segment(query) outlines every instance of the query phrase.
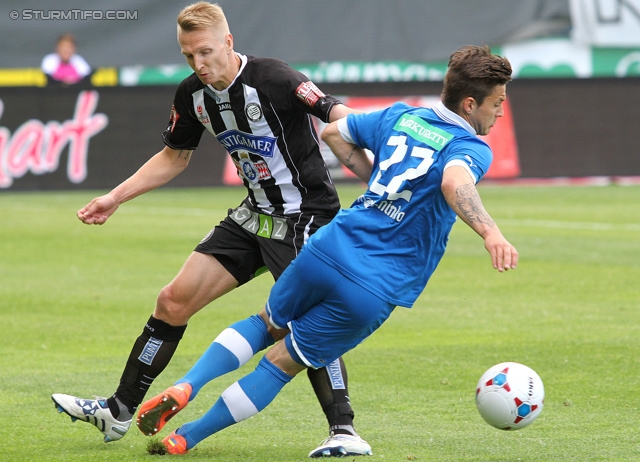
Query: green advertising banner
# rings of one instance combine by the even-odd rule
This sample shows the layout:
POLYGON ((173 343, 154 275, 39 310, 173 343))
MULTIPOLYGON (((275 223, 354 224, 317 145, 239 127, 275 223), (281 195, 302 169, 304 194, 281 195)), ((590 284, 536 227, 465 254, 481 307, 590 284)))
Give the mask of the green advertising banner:
MULTIPOLYGON (((526 41, 495 47, 491 50, 508 58, 513 66, 513 78, 590 78, 613 77, 640 77, 640 47, 628 48, 621 47, 613 48, 593 47, 575 42, 567 38, 557 38, 526 41)), ((289 63, 317 83, 365 83, 442 81, 447 67, 447 61, 433 62, 384 61, 377 62, 336 61, 312 63, 289 63)), ((176 85, 192 73, 191 69, 186 64, 159 66, 127 66, 119 68, 98 69, 91 78, 91 85, 98 86, 176 85)), ((39 69, 0 69, 0 86, 46 86, 46 78, 39 69)))
MULTIPOLYGON (((568 39, 561 39, 544 39, 494 47, 493 51, 508 58, 513 66, 514 78, 584 78, 607 77, 640 77, 640 48, 597 48, 578 44, 568 39)), ((387 82, 441 81, 446 71, 447 62, 413 62, 401 61, 367 62, 337 62, 291 63, 292 67, 302 72, 316 83, 354 83, 387 82)), ((120 68, 120 84, 125 86, 142 85, 177 84, 192 72, 188 65, 151 67, 133 66, 120 68)))

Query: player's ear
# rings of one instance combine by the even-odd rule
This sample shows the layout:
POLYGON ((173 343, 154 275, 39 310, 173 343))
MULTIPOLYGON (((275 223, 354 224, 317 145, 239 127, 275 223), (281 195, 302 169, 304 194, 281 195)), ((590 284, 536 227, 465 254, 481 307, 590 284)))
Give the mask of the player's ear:
POLYGON ((470 115, 473 111, 474 109, 477 105, 476 100, 472 97, 468 97, 461 101, 461 110, 463 114, 470 115))
POLYGON ((225 40, 227 52, 229 52, 233 51, 233 37, 231 33, 230 33, 226 35, 225 40))

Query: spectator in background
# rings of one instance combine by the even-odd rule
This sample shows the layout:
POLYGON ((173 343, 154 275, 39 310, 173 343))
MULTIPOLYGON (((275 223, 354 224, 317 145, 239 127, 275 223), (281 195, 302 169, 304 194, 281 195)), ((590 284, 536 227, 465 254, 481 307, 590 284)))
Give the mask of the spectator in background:
POLYGON ((74 36, 69 33, 65 33, 57 39, 55 52, 47 55, 43 58, 41 65, 42 71, 47 75, 48 79, 67 85, 76 84, 91 73, 91 68, 85 59, 76 53, 76 44, 74 36))

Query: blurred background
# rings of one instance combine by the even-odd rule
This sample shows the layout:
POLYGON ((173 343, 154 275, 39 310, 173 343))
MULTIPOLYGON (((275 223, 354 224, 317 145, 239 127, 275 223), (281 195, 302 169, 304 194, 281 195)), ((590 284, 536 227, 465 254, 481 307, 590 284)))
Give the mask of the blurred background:
MULTIPOLYGON (((259 56, 275 56, 293 63, 311 63, 323 61, 393 61, 402 60, 422 62, 446 60, 453 49, 465 44, 483 42, 493 46, 539 37, 558 36, 568 38, 571 30, 570 0, 262 0, 222 0, 217 3, 224 8, 238 51, 259 56)), ((39 67, 42 56, 51 52, 56 39, 63 32, 72 32, 77 38, 80 52, 96 67, 149 66, 184 64, 174 33, 177 13, 192 1, 134 0, 87 1, 69 0, 44 1, 4 0, 0 14, 0 28, 6 34, 0 57, 1 67, 39 67), (70 19, 46 19, 59 12, 68 14, 70 19), (116 19, 94 20, 112 10, 116 19), (10 18, 11 11, 19 12, 18 20, 10 18)))
MULTIPOLYGON (((564 177, 575 182, 635 182, 640 175, 640 138, 637 134, 640 117, 640 0, 260 0, 220 0, 234 37, 236 52, 281 58, 305 74, 326 92, 340 97, 346 104, 371 111, 401 99, 420 106, 437 102, 449 54, 464 44, 487 45, 512 61, 514 80, 508 87, 507 113, 487 138, 496 156, 489 178, 499 181, 564 177)), ((142 0, 78 1, 4 0, 0 6, 0 28, 4 35, 0 47, 0 192, 11 190, 111 188, 163 147, 160 135, 168 121, 173 94, 178 83, 191 73, 180 52, 176 39, 176 15, 192 1, 142 0), (58 38, 69 33, 75 41, 75 53, 87 63, 88 72, 67 69, 70 79, 53 69, 58 38)), ((170 184, 174 186, 238 185, 234 168, 212 136, 204 134, 192 167, 170 184)), ((335 178, 349 180, 349 175, 325 152, 335 178)))

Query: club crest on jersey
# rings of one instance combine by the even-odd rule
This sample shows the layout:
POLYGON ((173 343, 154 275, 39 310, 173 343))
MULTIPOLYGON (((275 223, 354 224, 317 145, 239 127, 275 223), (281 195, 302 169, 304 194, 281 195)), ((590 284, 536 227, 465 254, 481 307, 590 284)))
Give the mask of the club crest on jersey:
POLYGON ((272 177, 271 173, 266 162, 262 160, 256 161, 252 161, 247 153, 245 152, 239 154, 239 160, 233 160, 237 168, 239 175, 251 183, 255 184, 262 180, 266 180, 272 177))
POLYGON ((313 107, 317 101, 325 96, 323 92, 319 89, 316 86, 312 81, 302 82, 297 88, 296 91, 296 96, 306 104, 311 107, 313 107))
POLYGON ((250 121, 255 122, 256 122, 261 119, 263 115, 262 112, 261 108, 258 104, 254 103, 249 103, 245 108, 245 114, 250 121))

